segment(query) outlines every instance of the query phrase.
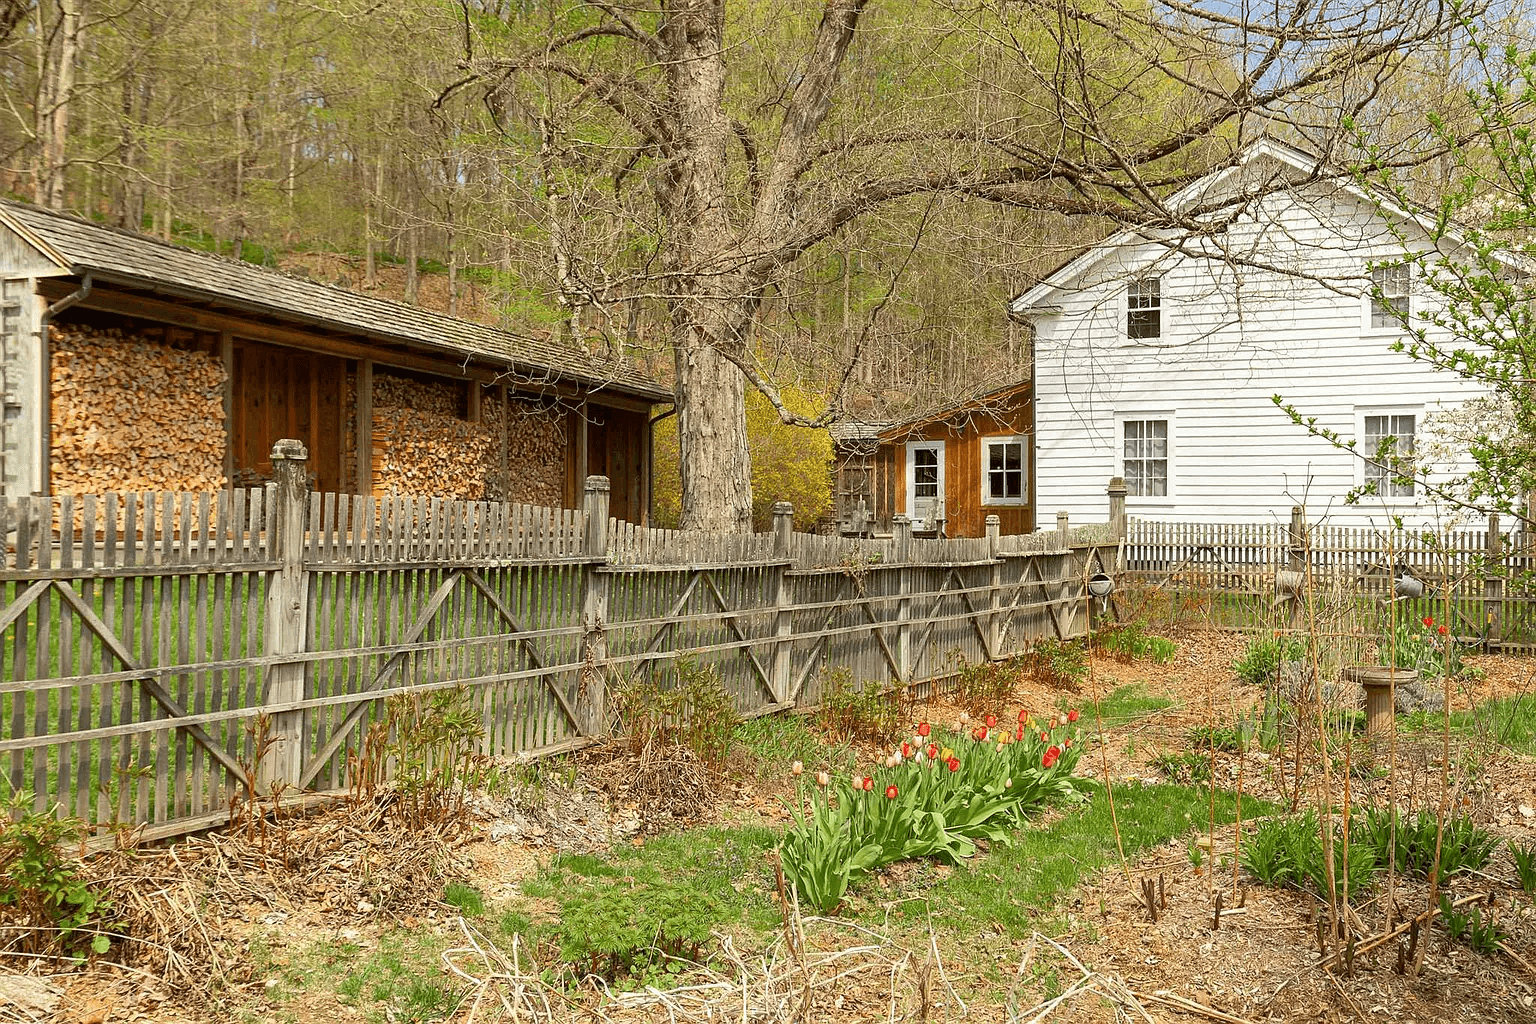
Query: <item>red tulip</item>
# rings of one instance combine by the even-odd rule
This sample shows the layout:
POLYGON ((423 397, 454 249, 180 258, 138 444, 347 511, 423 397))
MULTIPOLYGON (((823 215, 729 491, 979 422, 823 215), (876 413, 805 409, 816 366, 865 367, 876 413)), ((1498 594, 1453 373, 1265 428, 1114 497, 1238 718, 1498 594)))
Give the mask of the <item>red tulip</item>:
POLYGON ((1015 740, 1022 742, 1024 739, 1024 735, 1025 731, 1023 726, 1020 724, 1015 734, 1015 740))
POLYGON ((985 724, 988 729, 995 728, 997 724, 997 719, 995 715, 988 714, 985 718, 985 724))
POLYGON ((956 772, 961 764, 957 758, 951 757, 946 763, 948 769, 952 772, 956 772))
POLYGON ((1025 723, 1029 717, 1029 713, 1026 709, 1019 712, 1018 721, 1021 723, 1025 723))
POLYGON ((868 792, 873 790, 873 781, 871 777, 866 776, 862 781, 862 787, 863 791, 868 792))
POLYGON ((885 795, 887 799, 894 800, 898 794, 898 790, 897 786, 893 784, 894 785, 888 785, 885 791, 885 795))
POLYGON ((1060 756, 1062 748, 1058 746, 1054 745, 1048 749, 1047 753, 1056 758, 1060 756))
POLYGON ((1064 750, 1071 747, 1072 743, 1072 738, 1067 736, 1064 740, 1062 745, 1064 750))
POLYGON ((913 749, 910 743, 903 742, 901 749, 903 758, 910 758, 913 753, 913 749))
POLYGON ((1049 737, 1047 732, 1043 731, 1040 734, 1040 742, 1047 742, 1049 737))
POLYGON ((917 734, 920 736, 925 737, 930 736, 931 728, 928 722, 922 722, 917 728, 917 734))
POLYGON ((1440 625, 1438 628, 1439 635, 1444 636, 1448 634, 1448 627, 1444 625, 1440 625))
POLYGON ((1078 709, 1073 709, 1068 711, 1067 720, 1070 723, 1075 723, 1080 717, 1078 709))
POLYGON ((1434 621, 1432 616, 1425 616, 1422 621, 1424 626, 1429 627, 1434 626, 1434 621))
POLYGON ((929 759, 932 760, 937 759, 939 748, 937 744, 929 744, 926 752, 929 759))
POLYGON ((1049 769, 1053 767, 1057 759, 1055 755, 1049 751, 1042 757, 1042 766, 1047 769, 1049 769))

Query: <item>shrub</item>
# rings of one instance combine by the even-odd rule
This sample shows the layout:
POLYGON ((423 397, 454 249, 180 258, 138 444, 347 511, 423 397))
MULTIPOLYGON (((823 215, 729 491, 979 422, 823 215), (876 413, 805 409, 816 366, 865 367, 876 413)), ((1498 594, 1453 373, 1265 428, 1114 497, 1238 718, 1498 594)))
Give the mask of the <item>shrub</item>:
POLYGON ((1232 665, 1240 680, 1251 685, 1261 686, 1270 684, 1278 678, 1280 667, 1284 662, 1304 658, 1308 652, 1305 638, 1277 636, 1252 640, 1244 655, 1232 665))
POLYGON ((957 651, 954 656, 956 664, 955 702, 969 713, 978 716, 984 715, 987 711, 1005 705, 1017 685, 1021 667, 1014 661, 969 663, 957 651))
POLYGON ((936 857, 953 863, 975 854, 977 839, 1007 843, 1012 828, 1045 803, 1074 794, 1070 774, 1082 749, 1069 722, 1042 727, 1025 714, 1014 731, 999 730, 994 719, 965 736, 920 725, 915 736, 887 759, 885 768, 860 779, 817 777, 808 794, 805 775, 799 777, 793 825, 779 846, 780 864, 801 899, 821 913, 832 913, 840 906, 850 885, 878 866, 913 857, 936 857))
POLYGON ((561 959, 611 983, 627 975, 644 979, 680 966, 680 961, 698 962, 723 909, 719 896, 698 887, 680 884, 660 884, 642 890, 620 885, 607 886, 600 900, 584 891, 562 899, 557 937, 561 959))
POLYGON ((59 949, 70 955, 107 952, 111 943, 104 931, 111 931, 111 901, 94 889, 82 874, 77 863, 63 856, 61 848, 80 839, 83 827, 79 820, 58 818, 58 805, 43 813, 31 809, 31 795, 17 793, 7 807, 0 807, 0 881, 0 907, 7 924, 0 929, 6 947, 19 952, 36 953, 59 949))
POLYGON ((818 710, 818 721, 833 739, 884 745, 894 743, 910 717, 909 709, 911 702, 904 689, 885 690, 879 684, 867 682, 861 687, 853 686, 851 673, 840 667, 828 672, 824 679, 818 710))
POLYGON ((616 702, 625 736, 632 752, 638 754, 653 746, 687 746, 707 768, 718 770, 726 765, 739 718, 733 697, 724 687, 715 668, 683 654, 677 658, 669 669, 629 683, 617 691, 616 702))
POLYGON ((1088 672, 1087 650, 1077 641, 1065 641, 1052 638, 1043 638, 1036 641, 1025 662, 1030 674, 1041 683, 1077 691, 1088 672))
POLYGON ((463 686, 424 693, 407 693, 388 698, 386 719, 372 726, 371 744, 379 763, 394 762, 394 810, 407 825, 450 824, 462 821, 465 798, 478 781, 480 761, 476 754, 484 734, 481 716, 470 694, 463 686))

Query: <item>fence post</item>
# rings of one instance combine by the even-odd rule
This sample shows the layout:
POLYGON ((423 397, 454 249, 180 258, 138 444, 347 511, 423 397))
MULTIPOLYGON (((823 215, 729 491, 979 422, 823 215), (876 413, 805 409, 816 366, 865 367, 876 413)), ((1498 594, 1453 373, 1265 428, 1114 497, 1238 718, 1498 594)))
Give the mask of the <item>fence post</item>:
POLYGON ((907 515, 897 514, 892 517, 896 563, 902 567, 898 570, 897 635, 896 659, 899 678, 897 682, 905 684, 911 677, 912 660, 910 646, 911 591, 912 587, 911 571, 907 564, 910 560, 911 520, 907 515))
MULTIPOLYGON (((278 567, 270 577, 265 609, 264 652, 270 655, 303 653, 307 641, 308 579, 304 564, 306 517, 308 507, 307 448, 300 440, 280 439, 271 449, 275 487, 267 527, 275 533, 271 549, 278 567)), ((268 793, 275 784, 297 785, 302 777, 306 732, 304 711, 285 711, 273 715, 270 735, 271 744, 258 768, 258 787, 268 793)), ((264 704, 282 704, 304 700, 306 666, 302 662, 267 666, 264 704)))
POLYGON ((1504 609, 1503 605, 1505 572, 1500 518, 1495 512, 1488 516, 1486 543, 1486 557, 1483 571, 1486 639, 1490 644, 1503 640, 1504 609))
POLYGON ((1289 544, 1288 567, 1293 571, 1301 572, 1305 570, 1306 530, 1303 507, 1294 505, 1291 511, 1291 518, 1289 532, 1289 544))
POLYGON ((993 661, 1002 656, 1004 625, 999 613, 1001 605, 1001 591, 1003 579, 1000 537, 1000 517, 996 514, 989 514, 985 520, 985 535, 988 542, 988 557, 992 560, 989 599, 987 656, 993 661))
POLYGON ((580 729, 584 736, 593 737, 605 734, 607 726, 606 688, 605 678, 607 657, 606 630, 609 579, 605 563, 608 557, 610 484, 608 476, 586 476, 583 499, 583 510, 585 518, 584 555, 590 560, 585 572, 582 616, 583 636, 583 659, 577 705, 581 720, 580 729))
POLYGON ((1126 498, 1128 491, 1123 477, 1111 477, 1107 490, 1109 501, 1109 523, 1116 539, 1123 540, 1127 537, 1126 498))
POLYGON ((773 522, 774 556, 783 563, 778 566, 775 584, 776 634, 771 675, 774 700, 780 703, 788 701, 793 685, 791 656, 793 631, 791 580, 788 574, 791 537, 793 530, 793 503, 781 501, 772 506, 773 522))
POLYGON ((1056 517, 1057 547, 1065 551, 1070 546, 1069 517, 1067 511, 1058 511, 1056 517))

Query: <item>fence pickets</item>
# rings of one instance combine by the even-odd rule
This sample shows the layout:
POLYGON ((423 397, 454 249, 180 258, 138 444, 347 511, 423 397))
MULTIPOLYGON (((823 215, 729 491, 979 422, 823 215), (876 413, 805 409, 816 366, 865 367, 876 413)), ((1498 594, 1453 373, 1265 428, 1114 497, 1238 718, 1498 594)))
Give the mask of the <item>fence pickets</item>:
POLYGON ((302 448, 274 460, 278 486, 204 493, 0 498, 0 773, 40 809, 54 806, 101 829, 131 824, 165 836, 220 822, 234 792, 341 788, 363 734, 385 711, 384 697, 466 687, 484 721, 486 755, 514 756, 569 747, 611 727, 624 681, 675 671, 679 657, 715 672, 745 714, 816 702, 827 685, 913 685, 952 673, 958 664, 1022 652, 1039 636, 1080 636, 1088 624, 1082 580, 1113 565, 1120 539, 1107 527, 1060 528, 1025 538, 919 539, 900 521, 894 538, 822 537, 793 533, 786 505, 769 535, 717 535, 646 528, 608 518, 606 479, 590 478, 583 510, 407 497, 304 493, 302 448), (284 471, 296 482, 291 499, 280 487, 284 471))
POLYGON ((1125 541, 1124 566, 1131 580, 1183 590, 1268 601, 1276 596, 1276 573, 1286 570, 1309 574, 1313 581, 1347 589, 1369 600, 1383 600, 1394 595, 1394 581, 1406 574, 1424 583, 1424 595, 1411 599, 1397 598, 1399 606, 1442 620, 1449 605, 1457 634, 1498 648, 1528 649, 1536 645, 1536 613, 1527 580, 1532 566, 1532 537, 1501 530, 1497 515, 1483 527, 1430 530, 1358 527, 1308 521, 1300 509, 1295 509, 1289 522, 1209 524, 1130 520, 1125 541))

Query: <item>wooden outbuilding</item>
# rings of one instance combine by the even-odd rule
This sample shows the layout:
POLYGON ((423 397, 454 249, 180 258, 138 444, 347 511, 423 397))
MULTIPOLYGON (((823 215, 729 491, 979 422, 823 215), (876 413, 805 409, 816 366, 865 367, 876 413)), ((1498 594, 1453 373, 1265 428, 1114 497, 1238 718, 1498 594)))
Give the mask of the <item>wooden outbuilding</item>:
POLYGON ((1031 533, 1035 528, 1032 381, 1026 380, 973 397, 930 414, 895 423, 842 423, 834 425, 833 490, 838 529, 844 533, 888 533, 893 515, 904 514, 912 520, 914 534, 953 537, 984 537, 986 516, 998 514, 1003 535, 1031 533))
POLYGON ((313 488, 346 493, 405 493, 576 507, 588 473, 610 477, 612 514, 627 521, 644 522, 650 501, 651 413, 672 394, 624 361, 600 360, 555 339, 521 335, 18 203, 0 202, 0 368, 4 383, 0 446, 0 492, 6 495, 214 489, 259 484, 271 476, 270 449, 277 438, 296 438, 308 445, 313 488))

